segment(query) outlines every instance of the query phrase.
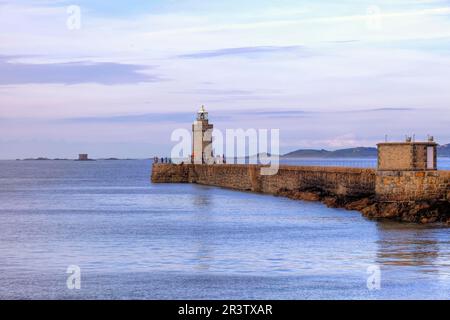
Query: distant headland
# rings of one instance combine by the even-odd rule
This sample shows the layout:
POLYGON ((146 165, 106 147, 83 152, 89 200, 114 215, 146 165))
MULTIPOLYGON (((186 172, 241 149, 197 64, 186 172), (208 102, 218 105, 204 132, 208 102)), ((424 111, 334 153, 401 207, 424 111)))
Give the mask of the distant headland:
MULTIPOLYGON (((354 147, 356 148, 337 149, 339 150, 330 151, 322 149, 321 150, 313 149, 301 149, 282 155, 282 158, 372 158, 376 159, 378 156, 378 149, 374 147, 354 147)), ((450 157, 450 144, 446 144, 437 146, 437 153, 438 157, 450 157)))
POLYGON ((60 158, 59 158, 58 158, 36 157, 38 158, 34 158, 14 159, 17 161, 122 161, 133 160, 137 160, 139 159, 127 158, 104 158, 88 159, 82 160, 78 159, 60 158))

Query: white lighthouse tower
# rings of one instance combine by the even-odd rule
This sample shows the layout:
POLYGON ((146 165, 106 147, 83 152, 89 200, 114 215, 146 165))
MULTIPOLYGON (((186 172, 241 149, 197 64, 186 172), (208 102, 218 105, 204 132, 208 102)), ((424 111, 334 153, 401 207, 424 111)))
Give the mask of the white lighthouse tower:
POLYGON ((208 163, 213 159, 212 138, 213 125, 209 124, 208 117, 208 113, 203 105, 197 113, 197 118, 192 127, 193 134, 192 145, 192 162, 195 164, 203 164, 208 163))

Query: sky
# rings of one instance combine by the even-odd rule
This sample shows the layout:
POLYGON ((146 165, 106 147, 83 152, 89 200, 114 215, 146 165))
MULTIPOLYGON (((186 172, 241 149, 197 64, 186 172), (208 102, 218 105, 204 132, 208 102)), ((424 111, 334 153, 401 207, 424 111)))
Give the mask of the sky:
POLYGON ((444 145, 450 140, 450 0, 343 0, 339 1, 261 0, 160 0, 156 1, 42 0, 0 0, 0 160, 31 157, 74 158, 80 153, 88 153, 92 157, 148 158, 157 155, 168 155, 175 143, 170 140, 172 131, 179 128, 190 129, 198 109, 203 103, 209 112, 210 119, 217 129, 280 129, 281 153, 303 148, 334 149, 362 146, 374 146, 388 135, 389 141, 403 140, 406 135, 415 135, 417 139, 425 139, 429 133, 444 145), (78 21, 74 7, 80 12, 78 21))

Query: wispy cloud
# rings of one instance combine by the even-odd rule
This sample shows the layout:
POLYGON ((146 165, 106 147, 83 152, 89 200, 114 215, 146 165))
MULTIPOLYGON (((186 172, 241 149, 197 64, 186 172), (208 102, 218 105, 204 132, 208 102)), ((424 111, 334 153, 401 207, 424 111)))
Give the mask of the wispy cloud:
POLYGON ((416 110, 416 108, 402 107, 381 107, 379 108, 375 108, 346 110, 334 110, 330 113, 372 113, 377 112, 381 113, 392 112, 407 112, 416 110))
MULTIPOLYGON (((161 123, 165 122, 170 123, 178 123, 187 126, 195 119, 195 112, 168 112, 166 113, 150 113, 134 114, 112 115, 104 115, 85 117, 75 117, 51 120, 52 122, 63 123, 78 123, 82 124, 97 123, 108 123, 112 124, 117 123, 123 124, 130 123, 161 123)), ((284 110, 276 111, 259 109, 253 110, 245 109, 238 112, 229 113, 229 112, 223 110, 214 112, 211 116, 211 120, 214 122, 231 121, 239 119, 252 117, 271 118, 282 118, 303 117, 313 112, 298 110, 284 110)))
POLYGON ((188 91, 173 91, 173 93, 177 94, 181 94, 192 93, 204 95, 214 95, 212 96, 219 95, 219 96, 226 95, 243 95, 250 96, 258 92, 254 91, 237 89, 196 89, 198 90, 188 91))
POLYGON ((184 123, 188 123, 192 122, 193 114, 189 113, 157 113, 135 114, 123 115, 101 116, 81 117, 77 117, 54 120, 55 122, 76 123, 144 123, 167 122, 184 123))
POLYGON ((393 111, 412 111, 416 109, 414 108, 391 108, 385 107, 383 108, 376 108, 372 109, 364 110, 362 112, 366 111, 371 112, 376 112, 393 111))
POLYGON ((297 110, 280 110, 274 111, 268 110, 264 110, 260 111, 258 110, 256 111, 246 111, 245 113, 249 115, 267 117, 273 118, 276 117, 282 117, 280 118, 287 117, 287 118, 294 117, 303 117, 313 112, 309 111, 297 110))
POLYGON ((152 68, 151 67, 140 65, 106 62, 81 61, 62 63, 52 63, 40 64, 16 62, 13 61, 14 56, 0 56, 0 85, 31 84, 42 84, 46 83, 59 84, 66 84, 95 83, 109 85, 163 81, 159 76, 143 73, 147 70, 152 68))
MULTIPOLYGON (((166 113, 154 113, 132 114, 105 116, 78 117, 59 119, 53 120, 53 122, 62 123, 77 123, 81 124, 98 123, 122 124, 133 123, 174 123, 181 124, 185 127, 189 127, 189 124, 195 119, 195 113, 191 112, 170 112, 166 113)), ((225 113, 214 114, 214 121, 222 121, 229 120, 232 118, 225 113)))
POLYGON ((230 56, 253 57, 260 56, 264 54, 282 53, 289 52, 300 52, 300 50, 304 48, 300 46, 257 46, 253 47, 247 47, 227 48, 215 50, 207 51, 202 51, 194 53, 179 55, 178 58, 198 59, 213 58, 217 57, 230 56))

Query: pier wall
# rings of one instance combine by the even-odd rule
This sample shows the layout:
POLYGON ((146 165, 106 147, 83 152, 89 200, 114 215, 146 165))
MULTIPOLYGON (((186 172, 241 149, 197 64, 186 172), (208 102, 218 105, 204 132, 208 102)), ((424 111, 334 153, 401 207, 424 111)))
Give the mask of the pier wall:
POLYGON ((261 165, 201 165, 187 164, 183 165, 165 164, 154 164, 151 178, 153 183, 193 183, 221 187, 243 191, 249 191, 289 197, 298 200, 321 201, 331 207, 338 207, 360 211, 365 217, 394 219, 399 221, 423 223, 444 222, 450 225, 450 171, 379 171, 372 169, 367 169, 335 167, 293 166, 281 166, 278 173, 272 176, 265 176, 260 174, 261 165))
POLYGON ((154 163, 152 166, 152 172, 151 181, 154 183, 186 183, 190 182, 189 176, 191 171, 191 165, 179 165, 167 164, 157 163, 159 164, 154 163))
POLYGON ((376 196, 379 201, 395 202, 402 201, 450 201, 450 171, 378 171, 376 179, 376 196))
POLYGON ((335 196, 356 197, 369 196, 375 194, 376 170, 368 169, 333 167, 293 166, 281 166, 277 175, 265 176, 260 174, 261 165, 194 165, 190 164, 184 165, 154 164, 152 174, 152 183, 176 183, 185 182, 222 187, 244 191, 249 191, 272 194, 277 194, 288 191, 305 191, 318 192, 335 196))

